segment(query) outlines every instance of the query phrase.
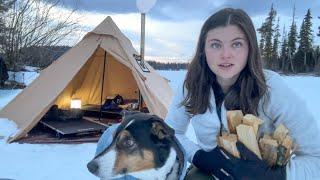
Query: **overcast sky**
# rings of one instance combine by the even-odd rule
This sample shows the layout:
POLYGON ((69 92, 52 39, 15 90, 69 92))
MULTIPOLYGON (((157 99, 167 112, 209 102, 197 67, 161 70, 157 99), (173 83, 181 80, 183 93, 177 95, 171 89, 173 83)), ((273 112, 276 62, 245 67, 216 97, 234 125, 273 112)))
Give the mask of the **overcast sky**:
MULTIPOLYGON (((153 8, 147 13, 146 26, 146 48, 145 52, 146 56, 158 57, 160 59, 168 59, 169 56, 173 59, 186 59, 191 57, 194 53, 200 29, 206 18, 218 10, 227 7, 240 8, 246 11, 253 20, 256 29, 260 26, 267 16, 272 3, 277 12, 277 17, 280 17, 281 34, 284 25, 287 31, 291 23, 294 3, 296 6, 296 20, 298 29, 300 30, 301 22, 310 7, 312 16, 314 40, 315 44, 319 45, 320 38, 315 35, 318 31, 318 27, 320 24, 320 19, 316 18, 320 15, 320 1, 318 0, 259 0, 158 0, 153 8)), ((73 40, 67 41, 72 45, 78 41, 85 33, 91 30, 101 22, 105 17, 110 16, 122 31, 132 42, 134 46, 139 52, 140 42, 140 15, 136 5, 136 0, 63 0, 64 6, 68 9, 77 9, 77 13, 81 18, 80 23, 82 27, 82 31, 78 33, 78 37, 75 36, 73 40)))

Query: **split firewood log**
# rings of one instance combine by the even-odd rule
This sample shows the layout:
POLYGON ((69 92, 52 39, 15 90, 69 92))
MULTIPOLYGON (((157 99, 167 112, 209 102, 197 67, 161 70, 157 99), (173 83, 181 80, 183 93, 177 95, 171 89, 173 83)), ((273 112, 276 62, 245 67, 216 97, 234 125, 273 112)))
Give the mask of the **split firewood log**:
POLYGON ((254 153, 261 159, 262 159, 258 144, 255 132, 253 127, 248 125, 241 124, 236 127, 236 128, 239 141, 243 143, 246 147, 254 153))
POLYGON ((240 154, 238 150, 237 151, 236 143, 238 139, 236 134, 222 134, 224 135, 217 137, 220 139, 218 139, 220 147, 223 147, 227 152, 231 154, 235 157, 240 158, 240 154))
POLYGON ((275 130, 273 134, 273 138, 277 140, 279 144, 281 144, 283 140, 284 140, 287 135, 289 131, 283 124, 280 124, 275 130))
POLYGON ((286 164, 286 163, 289 159, 293 145, 293 141, 291 137, 288 134, 283 140, 281 144, 279 145, 278 150, 277 165, 282 166, 286 164))
POLYGON ((266 161, 270 166, 274 166, 277 162, 278 145, 277 141, 268 137, 259 139, 259 147, 261 151, 262 159, 266 161))
POLYGON ((288 134, 283 141, 281 145, 285 147, 287 149, 285 155, 285 159, 288 160, 291 153, 290 151, 292 150, 293 146, 293 141, 292 139, 288 134))
POLYGON ((248 125, 253 127, 254 131, 254 132, 256 136, 256 138, 258 133, 259 127, 262 123, 263 124, 264 121, 255 116, 251 114, 247 114, 243 117, 242 122, 243 120, 243 124, 248 125))
POLYGON ((227 111, 227 116, 228 126, 230 133, 236 133, 236 127, 240 124, 241 124, 243 116, 243 114, 241 110, 235 110, 231 111, 227 111))
POLYGON ((287 150, 284 146, 280 145, 278 147, 277 161, 276 164, 280 166, 283 166, 284 165, 286 161, 285 156, 287 150))
POLYGON ((272 139, 272 136, 269 134, 264 134, 263 137, 265 139, 272 139))

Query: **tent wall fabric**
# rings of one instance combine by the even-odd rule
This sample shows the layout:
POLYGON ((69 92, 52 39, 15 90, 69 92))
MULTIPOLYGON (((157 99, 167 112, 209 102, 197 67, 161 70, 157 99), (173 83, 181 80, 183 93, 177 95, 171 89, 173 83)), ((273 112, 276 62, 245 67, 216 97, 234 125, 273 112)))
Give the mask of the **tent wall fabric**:
POLYGON ((106 63, 103 98, 110 95, 119 94, 128 99, 137 99, 139 90, 150 112, 164 118, 166 114, 172 98, 172 91, 166 79, 162 77, 147 63, 144 63, 150 72, 144 72, 134 57, 134 54, 138 54, 132 45, 129 39, 124 36, 109 16, 103 22, 96 27, 93 31, 88 33, 80 42, 64 54, 48 67, 40 72, 40 76, 28 86, 0 111, 0 117, 12 120, 17 124, 19 131, 12 137, 8 140, 11 142, 25 136, 40 120, 43 116, 53 104, 58 104, 59 108, 69 108, 71 98, 81 98, 84 104, 100 104, 103 67, 104 60, 106 63))

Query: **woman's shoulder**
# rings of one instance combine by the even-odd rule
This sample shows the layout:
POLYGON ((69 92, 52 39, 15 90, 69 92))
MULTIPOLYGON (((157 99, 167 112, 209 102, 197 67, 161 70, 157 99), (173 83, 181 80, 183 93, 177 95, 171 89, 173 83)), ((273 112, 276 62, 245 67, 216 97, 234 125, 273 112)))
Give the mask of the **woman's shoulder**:
POLYGON ((272 80, 276 78, 281 78, 281 75, 278 73, 274 71, 266 69, 263 69, 263 72, 266 78, 266 80, 272 80))
POLYGON ((187 94, 187 89, 185 88, 184 81, 181 81, 177 83, 173 86, 173 91, 175 96, 185 96, 186 92, 187 94))
POLYGON ((269 94, 274 101, 279 101, 280 99, 278 98, 289 100, 292 98, 298 99, 297 95, 289 85, 288 85, 283 76, 282 77, 279 73, 269 70, 264 70, 264 72, 268 89, 269 94))
POLYGON ((282 76, 278 73, 274 71, 265 69, 263 71, 265 76, 266 82, 268 87, 273 88, 281 87, 286 86, 285 81, 284 81, 282 76))

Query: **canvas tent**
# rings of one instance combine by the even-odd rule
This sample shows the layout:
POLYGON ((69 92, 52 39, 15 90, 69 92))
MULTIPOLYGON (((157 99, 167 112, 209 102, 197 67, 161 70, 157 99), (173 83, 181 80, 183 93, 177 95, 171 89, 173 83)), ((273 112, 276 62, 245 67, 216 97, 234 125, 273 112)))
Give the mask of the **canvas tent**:
POLYGON ((40 120, 43 116, 53 104, 57 104, 61 108, 69 108, 71 98, 81 98, 83 104, 100 104, 100 100, 104 67, 105 66, 103 88, 103 98, 116 93, 122 95, 125 99, 138 98, 139 90, 150 113, 158 115, 164 119, 172 97, 172 91, 167 80, 159 75, 151 66, 145 63, 145 69, 140 65, 134 55, 138 54, 130 41, 118 28, 111 18, 108 17, 92 31, 86 34, 84 38, 77 44, 40 73, 39 77, 35 80, 0 111, 0 117, 12 120, 18 125, 19 132, 9 139, 10 143, 11 142, 25 136, 40 120))

